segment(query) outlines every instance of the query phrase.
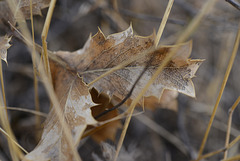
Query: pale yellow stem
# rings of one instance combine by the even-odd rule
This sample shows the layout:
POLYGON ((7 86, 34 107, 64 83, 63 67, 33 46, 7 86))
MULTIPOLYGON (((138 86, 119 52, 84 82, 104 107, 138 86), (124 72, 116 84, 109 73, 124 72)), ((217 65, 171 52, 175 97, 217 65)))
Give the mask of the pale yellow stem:
MULTIPOLYGON (((232 117, 233 113, 240 101, 240 95, 238 98, 230 109, 229 112, 228 125, 226 137, 225 143, 225 147, 227 148, 229 144, 230 136, 232 121, 232 117)), ((226 149, 226 151, 224 153, 224 159, 227 159, 228 151, 228 149, 226 149)))
POLYGON ((239 44, 240 36, 240 27, 239 27, 235 42, 231 57, 229 61, 227 69, 221 86, 220 91, 215 104, 212 114, 209 121, 208 126, 206 131, 202 142, 200 148, 198 155, 198 159, 197 159, 198 161, 201 156, 203 151, 209 134, 214 118, 216 114, 217 109, 221 98, 225 87, 233 64, 236 56, 239 44))

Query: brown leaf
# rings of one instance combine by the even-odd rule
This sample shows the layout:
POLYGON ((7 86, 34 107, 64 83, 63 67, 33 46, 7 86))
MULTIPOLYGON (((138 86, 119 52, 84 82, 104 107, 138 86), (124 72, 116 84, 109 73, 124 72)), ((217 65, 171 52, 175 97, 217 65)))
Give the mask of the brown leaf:
POLYGON ((11 37, 8 37, 6 34, 4 37, 0 37, 0 55, 1 59, 5 61, 7 64, 7 50, 10 46, 11 48, 11 44, 8 43, 11 41, 11 37))
MULTIPOLYGON (((92 116, 90 108, 96 104, 92 102, 91 96, 85 83, 75 73, 68 70, 64 69, 60 66, 51 64, 53 82, 56 94, 60 102, 61 108, 63 111, 63 119, 65 119, 67 124, 71 130, 73 138, 73 142, 77 145, 87 125, 91 125, 97 123, 97 122, 92 116)), ((53 108, 47 118, 45 124, 42 136, 40 141, 36 148, 26 156, 26 159, 33 160, 45 160, 49 159, 52 161, 64 161, 73 160, 71 151, 66 141, 65 135, 63 135, 62 129, 53 108)))
MULTIPOLYGON (((21 11, 22 12, 25 19, 30 19, 30 0, 16 0, 17 8, 15 12, 16 13, 12 13, 8 5, 7 1, 0 1, 0 23, 5 23, 9 21, 11 24, 15 25, 16 23, 16 19, 19 19, 19 11, 21 11)), ((33 15, 42 15, 41 12, 41 10, 48 7, 50 2, 50 0, 32 0, 32 11, 33 15)))
MULTIPOLYGON (((91 136, 93 139, 99 143, 108 139, 115 141, 115 138, 117 130, 122 127, 122 124, 120 120, 116 120, 114 121, 113 121, 103 125, 104 126, 97 127, 93 130, 96 131, 91 136)), ((95 104, 96 102, 98 105, 91 108, 93 116, 95 117, 105 111, 105 109, 109 109, 113 107, 113 105, 109 98, 109 97, 102 93, 100 94, 93 88, 91 91, 92 98, 95 104)), ((105 121, 113 118, 117 116, 118 114, 118 113, 117 109, 113 110, 114 111, 109 112, 96 120, 101 121, 105 121)))
MULTIPOLYGON (((41 10, 48 7, 51 0, 32 0, 32 6, 33 10, 32 11, 33 15, 42 15, 41 10)), ((21 0, 19 4, 19 9, 22 11, 25 18, 26 19, 30 19, 30 0, 21 0)))
MULTIPOLYGON (((83 48, 74 52, 67 52, 59 51, 55 53, 57 55, 67 62, 72 69, 76 69, 79 74, 83 77, 84 82, 89 83, 112 68, 123 62, 136 56, 141 52, 153 46, 155 35, 144 37, 137 36, 133 34, 131 25, 128 29, 120 33, 110 35, 106 38, 100 30, 97 34, 92 37, 90 37, 83 48)), ((149 63, 149 67, 136 86, 130 99, 134 99, 152 76, 156 69, 158 67, 169 52, 169 51, 178 46, 165 46, 152 53, 150 53, 144 57, 131 63, 127 66, 110 74, 96 82, 93 86, 101 93, 102 92, 106 93, 110 96, 115 95, 120 98, 124 97, 128 94, 134 83, 146 65, 149 63), (150 58, 152 62, 149 62, 150 58)), ((197 59, 193 60, 188 58, 191 52, 192 46, 192 42, 190 41, 183 44, 179 44, 179 48, 176 54, 148 90, 145 94, 145 96, 151 96, 160 97, 162 93, 163 89, 175 90, 195 98, 195 93, 194 86, 191 80, 200 65, 202 61, 197 59)))
POLYGON ((160 100, 155 97, 152 96, 144 98, 144 106, 149 109, 154 110, 157 108, 162 108, 169 109, 175 111, 179 110, 178 109, 178 103, 176 97, 177 99, 178 93, 177 91, 167 90, 168 89, 164 90, 160 99, 160 100))

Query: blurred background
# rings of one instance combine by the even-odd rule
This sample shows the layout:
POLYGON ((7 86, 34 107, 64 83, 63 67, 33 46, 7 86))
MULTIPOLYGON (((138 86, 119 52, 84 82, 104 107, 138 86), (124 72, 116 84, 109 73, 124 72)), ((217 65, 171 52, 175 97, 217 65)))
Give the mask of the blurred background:
MULTIPOLYGON (((146 112, 140 116, 133 117, 124 142, 123 149, 120 154, 119 160, 132 160, 147 161, 151 160, 166 161, 181 161, 192 160, 196 157, 202 140, 220 88, 233 47, 240 21, 240 11, 235 8, 227 2, 223 0, 219 0, 207 16, 201 23, 189 40, 193 40, 193 45, 191 58, 200 59, 205 59, 196 74, 196 78, 192 79, 195 85, 196 94, 196 98, 191 98, 181 94, 176 98, 174 105, 170 106, 156 103, 150 105, 150 109, 146 103, 146 112), (172 135, 167 138, 164 134, 156 132, 158 127, 162 127, 172 135), (148 117, 157 125, 155 131, 149 127, 148 117), (172 136, 178 138, 182 144, 179 146, 171 142, 172 136)), ((143 36, 151 35, 154 30, 158 30, 161 20, 168 2, 168 0, 58 0, 53 15, 47 40, 49 50, 54 51, 62 50, 73 51, 82 48, 91 33, 93 36, 100 28, 106 36, 113 33, 120 32, 126 29, 132 24, 135 34, 143 36)), ((6 91, 7 105, 10 107, 20 107, 34 110, 34 94, 33 79, 31 57, 25 45, 17 38, 13 37, 11 42, 12 46, 8 51, 8 65, 3 64, 4 81, 6 91)), ((217 150, 224 147, 227 127, 228 111, 240 94, 240 69, 239 65, 240 59, 239 50, 225 89, 204 151, 206 153, 217 150)), ((174 44, 179 35, 194 17, 206 1, 184 0, 175 0, 170 16, 162 36, 160 43, 165 44, 174 44)), ((34 115, 17 111, 9 111, 9 116, 13 130, 20 144, 29 151, 33 149, 37 143, 34 137, 36 131, 42 131, 38 129, 33 130, 35 121, 34 115)), ((84 141, 79 148, 80 155, 84 161, 103 160, 109 160, 103 155, 103 151, 108 145, 96 143, 92 138, 88 137, 84 141)), ((47 9, 43 9, 42 16, 34 16, 35 35, 37 44, 41 44, 41 34, 47 11, 47 9)), ((233 122, 230 141, 240 134, 240 110, 238 106, 233 115, 233 122)), ((39 94, 41 111, 47 113, 50 105, 47 95, 41 82, 39 88, 39 94)), ((11 160, 8 150, 5 137, 0 133, 0 160, 6 161, 11 160)), ((7 26, 0 25, 0 32, 1 36, 7 35, 13 35, 13 31, 7 26)), ((233 156, 240 153, 239 142, 229 150, 229 156, 233 156)), ((223 152, 205 160, 217 161, 223 159, 223 152)), ((116 141, 107 140, 109 145, 116 146, 121 130, 116 134, 116 141)))

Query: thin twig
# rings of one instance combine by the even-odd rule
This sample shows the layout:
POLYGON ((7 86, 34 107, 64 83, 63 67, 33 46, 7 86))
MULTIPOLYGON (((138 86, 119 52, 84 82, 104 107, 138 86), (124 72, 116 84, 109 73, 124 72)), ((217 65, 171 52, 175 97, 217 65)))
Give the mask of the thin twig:
MULTIPOLYGON (((227 147, 229 145, 230 135, 232 121, 232 117, 233 113, 240 101, 240 95, 238 98, 230 109, 229 112, 228 125, 226 137, 225 143, 225 147, 227 147)), ((226 149, 226 151, 224 153, 224 159, 227 159, 228 151, 228 149, 226 149)))
POLYGON ((236 161, 240 159, 240 155, 235 155, 237 156, 234 156, 230 158, 222 160, 223 161, 236 161))
POLYGON ((46 41, 50 25, 51 20, 55 6, 56 2, 56 0, 51 0, 47 15, 44 25, 42 32, 42 36, 41 34, 42 40, 43 49, 42 54, 43 56, 45 69, 47 74, 51 81, 51 76, 49 62, 47 47, 47 43, 46 41))
MULTIPOLYGON (((7 107, 7 110, 11 110, 25 112, 33 114, 44 117, 47 117, 48 114, 41 112, 33 110, 23 108, 17 107, 7 107)), ((0 111, 1 109, 3 107, 0 107, 0 111)))
MULTIPOLYGON (((58 119, 60 125, 62 129, 63 135, 65 135, 66 141, 68 144, 73 154, 74 159, 80 161, 81 159, 74 145, 71 132, 65 120, 63 118, 62 120, 63 113, 60 104, 56 95, 53 88, 49 75, 45 72, 44 66, 40 61, 39 65, 39 70, 40 76, 42 79, 44 85, 51 101, 54 105, 55 112, 58 119)), ((28 41, 32 39, 31 38, 29 31, 27 27, 26 21, 23 20, 19 25, 20 30, 23 34, 26 39, 25 38, 28 48, 32 49, 32 41, 28 41)), ((16 8, 15 1, 11 0, 11 4, 8 6, 11 6, 11 10, 13 11, 17 9, 16 8)), ((39 62, 40 60, 40 58, 37 54, 36 56, 36 58, 39 62)), ((54 1, 55 0, 52 0, 50 4, 54 1)), ((49 52, 45 49, 45 52, 49 52)), ((49 10, 51 8, 50 6, 49 10)))
POLYGON ((2 60, 0 60, 0 75, 1 85, 3 98, 4 106, 6 107, 7 106, 5 92, 4 82, 2 68, 2 60))
MULTIPOLYGON (((139 101, 145 93, 150 86, 155 80, 160 73, 170 60, 174 54, 175 54, 177 49, 175 49, 165 58, 160 66, 159 66, 154 74, 142 90, 135 99, 134 99, 129 108, 128 111, 130 115, 126 120, 118 143, 116 153, 114 157, 114 161, 117 161, 118 156, 124 140, 132 115, 135 107, 139 101)), ((167 7, 164 14, 163 19, 167 19, 169 14, 168 12, 170 12, 173 4, 174 0, 169 0, 167 7)), ((166 23, 163 22, 165 21, 162 21, 159 28, 159 32, 165 28, 166 23)), ((155 45, 157 44, 161 37, 160 36, 159 40, 155 41, 155 45)), ((157 35, 162 35, 158 33, 157 33, 157 35)))
POLYGON ((211 152, 208 153, 201 156, 199 159, 200 160, 211 157, 212 156, 213 156, 222 152, 227 149, 225 148, 221 148, 221 149, 211 152))
MULTIPOLYGON (((132 94, 135 87, 141 78, 148 68, 150 63, 147 64, 149 65, 146 65, 141 73, 138 77, 136 81, 134 83, 131 89, 122 101, 115 106, 111 108, 104 111, 95 117, 95 119, 97 119, 102 116, 108 113, 109 112, 110 112, 118 108, 126 102, 128 98, 130 98, 132 94)), ((152 62, 150 61, 154 58, 152 57, 149 62, 152 62)))
MULTIPOLYGON (((33 46, 32 42, 27 38, 13 25, 8 21, 8 23, 11 27, 13 29, 17 32, 12 34, 14 35, 14 36, 23 42, 27 45, 31 47, 33 46)), ((67 69, 70 69, 70 66, 63 60, 51 51, 49 50, 47 50, 49 58, 60 65, 61 66, 67 69)), ((34 44, 37 52, 41 53, 43 49, 43 47, 36 43, 34 44)))
POLYGON ((10 136, 12 135, 10 135, 0 127, 0 132, 6 136, 7 136, 8 140, 9 139, 18 147, 25 153, 28 154, 28 152, 20 145, 10 136))
MULTIPOLYGON (((9 150, 11 155, 11 159, 14 161, 18 161, 19 159, 23 157, 23 153, 22 152, 19 148, 14 142, 13 140, 16 140, 13 132, 11 128, 11 126, 8 119, 7 118, 7 110, 5 111, 0 113, 0 117, 1 123, 3 127, 3 129, 9 134, 9 138, 8 136, 7 141, 9 146, 9 150)), ((8 5, 12 13, 15 13, 17 10, 16 5, 16 1, 12 0, 7 0, 8 5)), ((3 100, 1 98, 0 104, 2 107, 4 103, 1 101, 3 100)), ((18 15, 21 17, 23 17, 21 13, 18 15)), ((1 92, 0 97, 2 98, 2 94, 1 92)), ((0 70, 2 70, 1 68, 0 70)))
POLYGON ((230 148, 237 143, 240 139, 240 134, 239 136, 234 139, 234 140, 230 142, 228 146, 225 148, 229 149, 230 148))
POLYGON ((198 159, 197 159, 198 161, 201 156, 203 151, 209 134, 214 118, 217 111, 217 109, 225 87, 231 70, 235 59, 235 57, 237 53, 238 48, 240 39, 240 25, 239 27, 235 42, 231 57, 229 61, 227 69, 222 83, 220 91, 215 104, 211 117, 209 121, 208 126, 204 135, 204 137, 200 147, 198 155, 198 159))
POLYGON ((160 27, 162 26, 166 26, 166 24, 168 20, 168 18, 170 14, 170 12, 172 8, 172 6, 174 2, 174 0, 173 1, 169 1, 168 4, 167 8, 166 9, 163 17, 159 28, 155 39, 154 42, 155 47, 157 47, 162 36, 163 31, 165 27, 160 27))
MULTIPOLYGON (((40 112, 40 107, 38 91, 38 86, 37 69, 36 53, 35 40, 33 18, 33 10, 32 12, 33 7, 32 0, 30 0, 30 13, 31 23, 32 39, 33 44, 32 49, 32 61, 33 67, 34 81, 33 79, 34 83, 34 93, 35 103, 35 107, 36 111, 40 112)), ((39 129, 40 127, 41 121, 39 116, 37 114, 35 118, 36 120, 36 129, 39 129)), ((38 140, 38 137, 39 133, 36 133, 36 140, 38 140)))
POLYGON ((227 0, 225 1, 229 3, 237 9, 240 10, 240 3, 237 2, 233 0, 227 0))

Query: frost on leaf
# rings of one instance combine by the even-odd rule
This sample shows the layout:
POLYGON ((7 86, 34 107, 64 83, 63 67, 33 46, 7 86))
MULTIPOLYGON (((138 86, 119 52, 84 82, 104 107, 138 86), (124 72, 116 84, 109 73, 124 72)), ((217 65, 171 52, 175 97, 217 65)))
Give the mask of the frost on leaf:
POLYGON ((5 61, 7 64, 7 50, 10 46, 11 48, 11 44, 8 43, 11 41, 11 37, 5 36, 4 37, 0 37, 0 55, 1 59, 5 61))
MULTIPOLYGON (((160 97, 164 89, 174 90, 195 98, 195 93, 194 86, 191 79, 202 62, 202 60, 196 59, 189 59, 192 47, 192 42, 190 41, 183 44, 179 44, 174 46, 163 46, 157 50, 131 63, 125 67, 106 76, 93 84, 93 87, 97 89, 100 93, 103 92, 110 96, 114 95, 120 98, 124 98, 128 94, 134 83, 147 64, 150 65, 136 86, 131 97, 133 100, 146 84, 168 53, 174 48, 178 47, 178 50, 176 54, 148 90, 145 94, 145 97, 150 96, 160 97)), ((63 60, 73 69, 77 70, 78 74, 83 77, 84 82, 89 83, 101 75, 117 65, 138 55, 143 51, 153 46, 155 35, 153 34, 147 37, 141 37, 133 34, 132 26, 128 28, 128 29, 122 32, 105 37, 103 33, 99 30, 97 34, 92 37, 90 37, 83 48, 74 52, 69 52, 59 51, 54 53, 57 55, 63 60)))
MULTIPOLYGON (((6 0, 4 1, 0 1, 0 23, 7 23, 8 21, 12 23, 11 24, 15 25, 16 21, 16 19, 20 18, 19 14, 20 10, 22 12, 25 19, 30 19, 30 0, 15 0, 17 8, 14 12, 15 13, 12 13, 8 4, 6 0)), ((41 10, 48 7, 50 2, 50 0, 32 0, 32 11, 33 15, 42 15, 41 12, 41 10)))
MULTIPOLYGON (((54 88, 62 110, 63 110, 63 114, 62 119, 66 119, 65 120, 72 133, 73 139, 74 144, 77 145, 87 125, 91 125, 97 123, 97 122, 92 116, 90 107, 97 105, 91 101, 92 99, 87 87, 83 81, 75 73, 61 67, 52 63, 51 64, 52 76, 53 80, 54 88)), ((31 152, 24 157, 29 160, 37 160, 65 161, 74 160, 70 149, 66 141, 66 139, 54 110, 53 107, 46 120, 42 136, 40 141, 36 148, 31 152)))

